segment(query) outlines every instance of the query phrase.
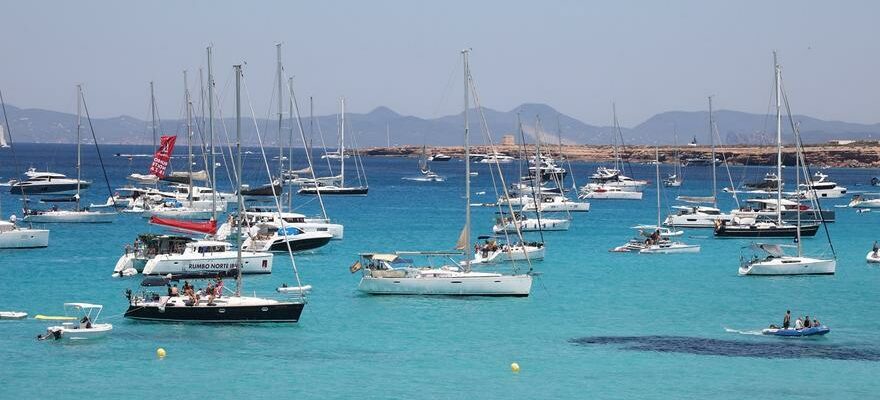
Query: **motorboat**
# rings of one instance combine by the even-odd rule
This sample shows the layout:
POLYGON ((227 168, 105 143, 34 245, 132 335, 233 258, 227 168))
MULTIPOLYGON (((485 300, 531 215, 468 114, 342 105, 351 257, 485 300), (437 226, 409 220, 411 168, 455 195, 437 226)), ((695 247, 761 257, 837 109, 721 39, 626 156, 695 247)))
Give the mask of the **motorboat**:
POLYGON ((476 162, 483 164, 507 164, 511 163, 516 160, 514 157, 506 155, 496 153, 494 154, 490 154, 480 159, 476 162))
POLYGON ((743 183, 743 187, 748 191, 762 193, 768 193, 775 192, 783 187, 777 174, 772 172, 767 172, 763 179, 759 181, 743 183))
POLYGON ((788 245, 757 243, 750 248, 767 255, 763 257, 756 253, 749 259, 742 258, 739 270, 739 275, 827 275, 834 274, 836 269, 836 259, 822 259, 800 256, 787 256, 782 248, 798 246, 788 245))
POLYGON ((340 186, 329 184, 324 184, 319 182, 317 185, 309 186, 302 186, 297 193, 301 195, 317 195, 319 191, 321 195, 337 195, 360 196, 367 196, 369 188, 365 186, 347 187, 340 186))
POLYGON ((493 233, 509 233, 539 231, 561 231, 568 230, 571 222, 569 219, 547 218, 542 216, 533 218, 519 212, 515 212, 511 215, 504 213, 500 213, 493 228, 493 233))
POLYGON ((880 263, 880 245, 879 247, 875 241, 874 249, 873 249, 867 253, 866 257, 866 261, 869 263, 880 263))
POLYGON ((433 161, 440 162, 450 161, 453 157, 442 153, 435 153, 435 154, 429 157, 429 161, 433 161))
POLYGON ((814 175, 809 184, 803 184, 799 185, 799 189, 797 194, 799 198, 811 199, 820 198, 841 198, 847 193, 847 189, 834 182, 827 180, 828 176, 820 171, 817 171, 814 175))
POLYGON ((636 188, 632 186, 623 186, 625 187, 603 184, 596 184, 592 183, 581 187, 578 199, 604 199, 627 200, 642 200, 643 193, 639 191, 631 191, 625 189, 636 188))
MULTIPOLYGON (((303 215, 298 213, 270 211, 263 208, 249 208, 243 215, 245 226, 253 226, 260 223, 272 223, 277 226, 281 226, 283 220, 284 225, 296 228, 304 232, 314 232, 329 233, 334 240, 341 240, 344 236, 344 225, 332 223, 324 219, 320 218, 307 218, 303 215)), ((230 217, 227 221, 220 226, 216 234, 216 238, 220 240, 234 240, 233 234, 235 229, 236 219, 230 217)))
POLYGON ((82 315, 78 322, 64 322, 60 325, 51 326, 46 328, 46 333, 38 336, 39 340, 73 341, 97 339, 105 336, 113 330, 112 324, 106 323, 99 323, 98 319, 103 308, 102 305, 86 303, 65 303, 64 306, 66 313, 71 313, 75 311, 82 315))
POLYGON ((364 253, 360 255, 361 259, 355 265, 353 272, 363 271, 358 287, 361 292, 377 295, 435 295, 458 296, 500 296, 525 297, 529 295, 533 277, 529 274, 507 275, 498 273, 469 271, 455 262, 438 267, 430 266, 420 266, 413 264, 412 260, 401 258, 399 254, 364 253))
POLYGON ((539 211, 544 212, 588 212, 590 208, 590 203, 586 202, 577 202, 569 199, 563 195, 555 195, 543 194, 538 196, 538 203, 536 204, 533 197, 527 196, 532 201, 526 201, 522 206, 522 211, 531 212, 539 211))
POLYGON ((17 226, 14 221, 10 221, 0 220, 0 249, 8 249, 39 248, 48 246, 49 238, 49 230, 43 229, 37 229, 17 226))
POLYGON ((874 194, 855 194, 847 206, 854 208, 880 208, 880 195, 874 194))
POLYGON ((13 311, 0 311, 0 320, 18 320, 25 319, 29 314, 25 312, 13 311))
POLYGON ((242 250, 250 251, 269 252, 286 252, 289 250, 293 252, 298 252, 312 250, 322 247, 330 242, 333 237, 329 232, 306 232, 299 228, 292 226, 285 226, 282 228, 281 224, 263 222, 255 225, 249 229, 248 236, 244 241, 242 245, 242 250))
POLYGON ((682 180, 680 176, 676 174, 669 174, 663 181, 664 186, 669 187, 680 187, 682 184, 682 180))
POLYGON ((781 198, 753 198, 745 200, 747 205, 738 210, 731 210, 731 216, 742 215, 755 215, 772 219, 776 219, 781 209, 781 221, 790 223, 795 222, 799 219, 803 222, 810 223, 819 223, 823 222, 831 223, 836 221, 836 214, 834 210, 817 210, 797 201, 781 198))
POLYGON ((31 167, 25 174, 28 179, 15 183, 10 186, 10 194, 17 194, 37 195, 42 194, 73 194, 79 189, 87 189, 91 184, 91 182, 73 178, 69 178, 63 174, 45 171, 41 172, 37 171, 31 167))
POLYGON ((113 273, 114 277, 134 275, 140 273, 147 275, 156 275, 188 273, 214 273, 240 269, 243 274, 268 274, 272 272, 273 257, 271 253, 252 251, 242 252, 240 266, 237 260, 237 252, 230 243, 222 241, 194 239, 186 236, 170 235, 140 234, 132 245, 126 245, 125 252, 116 263, 113 273))
POLYGON ((830 328, 824 325, 820 325, 818 326, 814 326, 807 328, 798 329, 792 328, 783 328, 773 327, 762 330, 762 334, 765 335, 789 337, 797 337, 820 336, 824 335, 830 332, 830 328))
POLYGON ((615 168, 598 167, 596 172, 590 176, 590 182, 599 186, 610 187, 629 188, 633 191, 638 191, 648 184, 648 182, 643 180, 636 180, 627 176, 622 175, 620 170, 615 168))
POLYGON ((708 206, 691 205, 689 206, 673 206, 672 208, 678 211, 674 214, 669 214, 663 222, 663 226, 689 228, 714 228, 717 220, 730 222, 733 217, 729 214, 723 213, 717 208, 708 206))
POLYGON ((700 156, 695 157, 690 157, 682 159, 681 163, 685 166, 713 166, 713 162, 716 166, 721 164, 722 160, 715 158, 714 160, 710 157, 700 156))

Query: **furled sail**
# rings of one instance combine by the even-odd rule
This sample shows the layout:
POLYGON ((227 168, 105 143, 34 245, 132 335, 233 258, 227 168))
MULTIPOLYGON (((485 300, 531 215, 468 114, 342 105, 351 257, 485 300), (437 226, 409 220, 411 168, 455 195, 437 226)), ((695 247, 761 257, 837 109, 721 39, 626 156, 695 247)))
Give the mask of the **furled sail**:
POLYGON ((189 233, 204 234, 208 234, 212 235, 217 233, 217 224, 215 220, 211 220, 204 222, 187 221, 181 220, 162 218, 152 216, 149 221, 151 224, 163 226, 189 233))

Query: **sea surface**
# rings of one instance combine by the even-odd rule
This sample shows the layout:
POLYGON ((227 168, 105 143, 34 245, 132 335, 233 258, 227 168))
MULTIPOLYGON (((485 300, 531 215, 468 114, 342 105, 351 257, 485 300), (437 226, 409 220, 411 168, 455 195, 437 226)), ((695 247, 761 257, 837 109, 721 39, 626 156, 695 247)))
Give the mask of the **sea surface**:
MULTIPOLYGON (((139 216, 120 215, 114 224, 52 225, 49 248, 30 250, 0 250, 0 310, 22 310, 31 314, 62 315, 64 302, 91 302, 105 305, 102 319, 115 325, 110 337, 88 343, 66 344, 34 340, 50 324, 36 320, 0 321, 1 398, 287 398, 430 399, 595 398, 613 399, 872 398, 880 391, 880 308, 878 302, 880 267, 865 263, 865 255, 879 235, 880 212, 860 213, 839 206, 850 198, 823 202, 823 207, 837 211, 837 222, 827 226, 839 261, 836 275, 815 277, 739 277, 736 271, 748 240, 714 239, 710 230, 687 230, 682 240, 703 245, 697 255, 618 254, 607 251, 634 236, 632 225, 656 223, 655 188, 648 186, 643 201, 592 200, 591 212, 575 214, 569 232, 544 232, 548 255, 532 266, 538 273, 529 298, 372 297, 356 291, 360 275, 348 272, 360 251, 451 250, 464 221, 464 162, 432 163, 433 170, 449 179, 444 183, 410 182, 401 178, 419 174, 416 158, 364 158, 370 191, 368 196, 324 198, 330 218, 345 225, 345 239, 294 258, 304 283, 315 287, 299 323, 225 326, 131 322, 120 317, 126 308, 125 289, 138 287, 138 278, 117 279, 110 276, 116 260, 140 232, 160 232, 139 216), (771 323, 780 324, 786 309, 821 319, 833 332, 819 339, 779 339, 754 334, 771 323), (164 360, 156 356, 157 347, 168 351, 164 360), (510 371, 512 362, 520 364, 520 373, 510 371)), ((9 149, 0 150, 0 181, 17 176, 29 166, 75 175, 73 145, 17 145, 14 161, 9 149)), ((151 159, 118 157, 114 153, 151 153, 148 147, 102 146, 110 188, 122 187, 126 174, 145 171, 151 159)), ((272 275, 244 278, 244 292, 273 297, 277 286, 295 283, 289 257, 276 254, 272 275)), ((662 213, 666 216, 677 195, 710 195, 711 167, 685 167, 682 188, 662 191, 662 213)), ((94 147, 84 148, 83 175, 94 183, 84 196, 85 202, 103 203, 109 195, 94 147)), ((855 192, 875 189, 868 183, 877 170, 827 169, 830 178, 855 192)), ((495 193, 488 165, 475 165, 473 203, 494 201, 495 193)), ((266 168, 258 153, 245 158, 245 180, 254 185, 266 182, 266 168)), ((495 208, 473 208, 474 236, 491 232, 495 208)), ((832 254, 822 232, 802 242, 808 255, 832 254)), ((768 167, 731 167, 734 183, 761 178, 768 167)), ((0 187, 3 217, 20 212, 21 201, 0 187)), ((294 205, 301 214, 319 215, 317 200, 294 195, 294 205)), ((579 186, 598 164, 577 162, 570 165, 579 186)), ((654 181, 654 166, 633 164, 632 176, 654 181)), ((721 208, 734 208, 733 198, 721 192, 721 208)), ((719 168, 719 187, 729 185, 726 169, 719 168)), ((504 166, 509 179, 519 174, 518 164, 504 166)), ((230 189, 224 166, 220 168, 221 189, 230 189)), ((295 153, 294 167, 306 165, 301 151, 295 153)), ((174 158, 174 169, 185 170, 185 160, 174 158)), ((319 160, 319 171, 326 171, 326 161, 319 160)), ((663 164, 662 176, 673 168, 663 164)))

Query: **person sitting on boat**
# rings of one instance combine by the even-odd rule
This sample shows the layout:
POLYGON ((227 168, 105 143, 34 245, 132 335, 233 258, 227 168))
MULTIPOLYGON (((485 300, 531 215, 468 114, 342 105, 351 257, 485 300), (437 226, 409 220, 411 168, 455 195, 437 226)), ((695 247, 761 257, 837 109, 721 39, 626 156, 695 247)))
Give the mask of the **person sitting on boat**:
POLYGON ((790 320, 791 316, 790 314, 790 310, 787 310, 783 321, 783 329, 788 329, 790 326, 791 321, 790 320))
POLYGON ((809 316, 808 315, 805 317, 804 324, 804 328, 811 328, 812 326, 811 321, 809 316))
POLYGON ((814 318, 812 322, 812 326, 815 327, 821 327, 821 324, 818 319, 814 318))
POLYGON ((92 324, 90 319, 89 316, 85 316, 80 320, 80 324, 79 328, 82 329, 88 329, 92 328, 92 324))
POLYGON ((170 287, 170 289, 169 296, 176 297, 180 296, 179 295, 179 290, 176 283, 174 285, 170 287))
POLYGON ((796 320, 795 324, 795 328, 796 330, 800 330, 804 328, 804 323, 803 321, 800 317, 796 320))
POLYGON ((206 293, 208 297, 208 301, 207 306, 211 306, 215 305, 214 302, 216 287, 215 287, 213 282, 209 283, 205 290, 205 294, 206 293))
MULTIPOLYGON (((879 255, 880 255, 880 246, 877 241, 874 241, 873 246, 873 256, 876 257, 879 255)), ((11 221, 11 218, 10 219, 11 221)))
POLYGON ((218 276, 216 279, 215 289, 215 293, 214 294, 216 298, 218 298, 222 297, 224 283, 221 277, 218 276))

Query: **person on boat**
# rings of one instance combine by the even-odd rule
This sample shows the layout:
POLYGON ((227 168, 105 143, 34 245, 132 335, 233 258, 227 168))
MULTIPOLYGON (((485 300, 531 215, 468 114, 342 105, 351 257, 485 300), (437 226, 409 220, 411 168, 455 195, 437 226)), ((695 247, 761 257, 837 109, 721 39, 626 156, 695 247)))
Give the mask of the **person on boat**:
POLYGON ((79 328, 82 329, 88 329, 92 328, 92 324, 90 319, 89 316, 85 316, 80 320, 80 324, 79 328))
POLYGON ((216 279, 215 289, 215 293, 214 294, 216 298, 218 298, 222 297, 224 283, 221 276, 220 278, 219 275, 216 279))
POLYGON ((805 317, 804 324, 804 328, 808 328, 812 327, 811 321, 809 316, 808 315, 805 317))
POLYGON ((873 249, 873 256, 876 257, 879 255, 880 255, 880 246, 877 241, 874 241, 872 251, 873 249))
POLYGON ((812 326, 815 327, 821 327, 821 324, 818 319, 814 318, 812 322, 812 326))
POLYGON ((783 320, 783 329, 788 329, 790 326, 791 320, 790 322, 791 317, 790 310, 787 310, 783 320))
POLYGON ((208 297, 208 301, 207 306, 211 306, 215 305, 214 302, 216 288, 213 282, 210 282, 206 288, 205 291, 208 297))
POLYGON ((170 291, 169 296, 176 297, 180 296, 179 295, 179 290, 176 283, 171 288, 170 286, 170 291))
POLYGON ((800 317, 796 320, 795 324, 795 328, 796 330, 800 330, 804 328, 804 323, 803 321, 800 317))

